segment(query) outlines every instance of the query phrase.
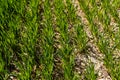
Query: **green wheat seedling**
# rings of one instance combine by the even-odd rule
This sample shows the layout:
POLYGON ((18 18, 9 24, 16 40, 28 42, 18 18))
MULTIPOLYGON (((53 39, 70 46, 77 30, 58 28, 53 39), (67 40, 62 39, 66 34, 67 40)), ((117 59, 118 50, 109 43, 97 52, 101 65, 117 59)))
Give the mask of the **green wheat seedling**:
POLYGON ((87 67, 85 75, 86 75, 85 78, 85 80, 96 80, 97 78, 97 76, 94 70, 94 66, 91 62, 90 65, 87 67))
MULTIPOLYGON (((76 10, 73 3, 72 4, 72 0, 53 0, 55 1, 47 0, 9 0, 3 1, 5 0, 0 0, 0 80, 5 80, 9 79, 11 75, 15 76, 18 80, 27 80, 31 79, 35 80, 39 79, 46 80, 51 80, 55 79, 53 75, 54 73, 54 55, 56 55, 60 57, 62 63, 61 64, 61 71, 63 71, 63 74, 61 74, 62 78, 60 79, 69 80, 79 80, 81 76, 85 74, 82 74, 78 76, 74 71, 75 64, 74 60, 76 55, 75 50, 79 52, 86 50, 86 45, 88 41, 88 39, 86 33, 84 29, 85 25, 81 23, 83 22, 79 19, 76 13, 76 10), (56 28, 59 35, 58 42, 58 46, 60 47, 56 47, 53 45, 57 43, 55 41, 54 39, 56 32, 54 28, 56 28), (35 47, 37 46, 38 48, 35 47)), ((89 23, 88 26, 89 27, 92 34, 96 39, 96 43, 95 43, 99 49, 101 53, 105 55, 104 62, 104 64, 108 70, 109 75, 110 75, 113 80, 119 80, 120 78, 120 67, 119 58, 118 60, 114 58, 114 53, 115 49, 120 50, 120 36, 119 38, 120 32, 120 20, 119 13, 118 9, 120 8, 120 0, 78 0, 80 7, 85 14, 85 16, 89 23), (111 24, 112 20, 118 25, 114 25, 118 28, 118 31, 114 31, 113 32, 111 24), (104 28, 103 29, 102 33, 98 28, 100 27, 104 28), (110 39, 113 43, 111 47, 110 43, 111 44, 110 39), (102 26, 97 25, 100 23, 102 26)), ((95 72, 94 71, 94 65, 89 65, 86 71, 85 78, 91 80, 96 80, 97 76, 95 72)))
POLYGON ((54 13, 56 13, 57 21, 57 26, 58 26, 61 37, 60 43, 62 47, 60 50, 59 55, 61 56, 62 60, 62 65, 64 72, 64 78, 67 79, 72 79, 73 74, 72 71, 72 65, 73 63, 71 54, 72 50, 72 46, 69 45, 69 40, 68 29, 67 14, 64 13, 65 9, 65 5, 64 5, 63 1, 56 0, 55 3, 56 4, 55 7, 56 12, 54 13), (71 60, 70 58, 71 55, 71 60), (59 4, 61 5, 58 5, 59 4), (60 16, 61 15, 63 16, 60 16))
POLYGON ((42 79, 45 80, 43 79, 48 80, 46 79, 52 80, 53 65, 53 55, 54 49, 53 44, 54 46, 53 40, 54 32, 53 31, 52 16, 51 5, 49 0, 46 0, 44 3, 44 11, 43 15, 45 19, 43 21, 43 27, 41 37, 42 44, 41 42, 42 52, 43 58, 41 58, 41 62, 44 67, 42 71, 42 79))
MULTIPOLYGON (((114 64, 113 56, 113 52, 115 49, 116 48, 111 49, 109 45, 110 45, 110 42, 109 41, 111 37, 109 36, 114 34, 109 30, 110 24, 110 16, 107 14, 109 13, 111 14, 113 18, 116 18, 114 19, 118 21, 116 21, 119 25, 119 21, 118 14, 115 9, 115 8, 110 6, 111 4, 110 5, 110 1, 107 0, 100 3, 102 3, 101 7, 102 5, 102 10, 103 10, 101 14, 99 13, 97 9, 97 5, 95 5, 95 2, 93 5, 94 0, 91 0, 91 1, 87 3, 88 2, 84 1, 78 0, 80 1, 80 5, 85 13, 87 18, 89 22, 91 27, 91 31, 95 36, 99 42, 98 42, 98 46, 102 52, 104 55, 105 53, 105 58, 104 60, 107 67, 110 71, 110 76, 111 74, 112 79, 119 79, 119 77, 114 75, 115 73, 115 69, 112 68, 113 66, 116 67, 114 66, 118 64, 114 64), (96 15, 97 12, 97 16, 100 21, 102 24, 104 29, 104 33, 103 33, 101 34, 96 27, 97 25, 94 24, 94 19, 96 15), (89 9, 89 5, 91 5, 94 7, 91 9, 89 9), (106 38, 105 37, 107 33, 108 35, 108 39, 106 38), (103 35, 104 34, 104 37, 103 35)), ((118 41, 118 37, 119 37, 118 35, 115 39, 116 43, 118 41)))

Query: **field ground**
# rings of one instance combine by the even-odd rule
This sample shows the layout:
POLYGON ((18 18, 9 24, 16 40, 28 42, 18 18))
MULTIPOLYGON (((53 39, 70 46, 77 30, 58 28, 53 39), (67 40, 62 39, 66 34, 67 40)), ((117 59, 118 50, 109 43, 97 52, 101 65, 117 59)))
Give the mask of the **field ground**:
POLYGON ((0 80, 120 80, 120 40, 120 0, 17 0, 19 1, 13 0, 6 0, 6 3, 4 0, 0 0, 0 80))

